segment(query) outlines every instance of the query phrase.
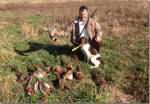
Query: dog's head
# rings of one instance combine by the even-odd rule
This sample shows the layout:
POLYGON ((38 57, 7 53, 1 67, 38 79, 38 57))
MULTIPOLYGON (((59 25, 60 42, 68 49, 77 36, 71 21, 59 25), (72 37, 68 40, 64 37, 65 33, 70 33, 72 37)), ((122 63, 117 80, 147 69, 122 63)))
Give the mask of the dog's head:
POLYGON ((85 37, 80 37, 79 40, 79 44, 83 45, 87 43, 88 43, 88 39, 85 37))

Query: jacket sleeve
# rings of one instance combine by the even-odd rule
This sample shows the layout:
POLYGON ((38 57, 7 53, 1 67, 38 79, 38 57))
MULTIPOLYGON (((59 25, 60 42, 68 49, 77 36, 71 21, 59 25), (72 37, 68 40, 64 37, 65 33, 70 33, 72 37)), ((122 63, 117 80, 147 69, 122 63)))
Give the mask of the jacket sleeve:
POLYGON ((72 32, 73 28, 73 22, 71 22, 63 28, 63 31, 68 33, 71 32, 72 32))
POLYGON ((99 36, 101 41, 102 39, 102 29, 100 25, 98 24, 100 23, 95 22, 95 33, 98 38, 99 36))
POLYGON ((73 22, 69 22, 71 23, 68 23, 65 27, 61 28, 59 32, 58 33, 59 36, 67 36, 69 32, 72 32, 73 30, 73 22))

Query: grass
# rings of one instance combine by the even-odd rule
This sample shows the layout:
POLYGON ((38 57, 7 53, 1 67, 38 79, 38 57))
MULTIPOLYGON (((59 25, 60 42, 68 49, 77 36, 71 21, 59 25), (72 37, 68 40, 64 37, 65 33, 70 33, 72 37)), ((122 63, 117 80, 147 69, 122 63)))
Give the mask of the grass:
MULTIPOLYGON (((34 69, 28 65, 31 63, 40 63, 42 68, 46 68, 42 64, 43 60, 55 65, 61 66, 60 59, 62 57, 69 62, 76 66, 77 65, 79 66, 86 76, 82 81, 72 80, 74 81, 68 81, 75 87, 70 91, 66 90, 62 91, 63 90, 57 88, 51 93, 49 95, 47 102, 58 102, 62 103, 67 102, 105 102, 105 103, 112 102, 110 99, 111 92, 106 88, 106 90, 101 89, 99 94, 95 85, 91 79, 89 74, 93 70, 89 68, 89 63, 80 62, 76 62, 70 59, 69 55, 69 51, 71 47, 71 44, 68 37, 58 37, 58 42, 55 43, 49 40, 48 34, 42 30, 41 26, 45 26, 43 17, 44 18, 43 14, 35 13, 29 14, 18 14, 15 12, 0 12, 0 19, 1 17, 0 23, 5 21, 5 24, 1 24, 2 28, 0 31, 0 49, 0 86, 0 102, 25 102, 31 103, 40 102, 44 95, 39 92, 34 96, 27 98, 24 90, 25 86, 23 83, 23 85, 17 81, 16 73, 12 71, 10 66, 15 64, 20 67, 23 72, 27 74, 31 74, 34 69), (37 29, 37 35, 24 34, 21 26, 25 23, 30 24, 31 28, 33 27, 37 29)), ((149 31, 148 26, 148 18, 146 17, 147 13, 138 9, 133 3, 136 2, 142 9, 144 5, 140 2, 133 1, 129 2, 119 2, 115 3, 103 1, 99 5, 99 1, 96 5, 100 11, 98 10, 96 19, 101 23, 103 30, 103 44, 100 55, 101 54, 105 62, 104 68, 98 68, 96 69, 99 75, 105 78, 110 86, 117 86, 125 92, 132 95, 137 98, 137 102, 149 103, 148 69, 149 65, 148 54, 149 47, 148 34, 149 31), (113 24, 117 20, 120 26, 116 28, 113 24), (112 9, 108 8, 102 8, 105 6, 110 6, 111 3, 112 9), (117 6, 121 4, 121 12, 119 6, 117 6), (129 8, 125 8, 127 4, 129 8), (118 32, 119 28, 122 32, 118 32), (117 32, 112 32, 112 29, 117 32)), ((50 24, 58 29, 62 26, 64 26, 67 22, 72 20, 75 15, 71 16, 70 15, 71 10, 67 9, 68 13, 61 14, 62 10, 53 11, 49 14, 46 14, 45 18, 49 18, 50 24)), ((42 80, 50 82, 51 84, 56 77, 51 73, 51 79, 44 79, 42 80)), ((83 3, 89 6, 90 10, 94 7, 89 3, 85 2, 83 3)), ((72 7, 73 8, 77 9, 76 4, 71 3, 72 7)), ((54 5, 57 7, 57 4, 54 5)))

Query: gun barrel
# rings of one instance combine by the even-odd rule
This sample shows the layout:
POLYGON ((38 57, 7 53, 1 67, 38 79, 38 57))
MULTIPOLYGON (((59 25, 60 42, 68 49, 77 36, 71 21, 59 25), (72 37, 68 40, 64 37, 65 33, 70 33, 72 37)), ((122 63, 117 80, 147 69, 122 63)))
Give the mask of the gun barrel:
POLYGON ((91 16, 91 19, 93 17, 97 10, 96 8, 95 10, 91 16))

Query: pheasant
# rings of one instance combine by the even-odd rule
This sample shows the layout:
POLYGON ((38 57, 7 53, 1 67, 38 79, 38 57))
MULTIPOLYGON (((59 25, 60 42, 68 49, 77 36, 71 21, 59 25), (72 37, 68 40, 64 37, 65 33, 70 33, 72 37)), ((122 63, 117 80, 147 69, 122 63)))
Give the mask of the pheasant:
POLYGON ((59 74, 63 73, 63 69, 57 66, 55 67, 53 67, 54 72, 58 72, 59 74))
POLYGON ((34 89, 35 93, 37 92, 39 84, 38 80, 34 85, 34 89))
POLYGON ((63 79, 68 80, 72 80, 73 78, 73 73, 76 69, 76 67, 73 68, 65 73, 63 76, 63 79))
POLYGON ((58 82, 59 87, 63 90, 66 89, 71 90, 72 88, 70 84, 64 79, 60 78, 60 74, 59 76, 56 72, 56 75, 58 82))
POLYGON ((45 82, 39 81, 39 87, 40 91, 46 95, 47 94, 54 90, 54 86, 49 84, 45 82))
POLYGON ((96 85, 97 86, 101 87, 102 86, 107 86, 108 85, 105 79, 97 75, 96 71, 92 72, 91 71, 92 78, 94 81, 96 85))
POLYGON ((16 71, 17 75, 18 78, 16 79, 22 83, 26 82, 24 81, 29 81, 30 80, 29 76, 25 75, 22 71, 21 73, 21 69, 18 67, 16 66, 12 68, 16 71))
POLYGON ((32 96, 35 94, 35 91, 33 86, 32 86, 31 82, 32 84, 31 80, 32 82, 32 79, 30 79, 27 86, 26 90, 27 96, 31 97, 32 96))
POLYGON ((27 96, 31 96, 30 97, 34 95, 35 94, 34 90, 31 85, 28 85, 27 90, 27 96))
POLYGON ((45 82, 39 81, 39 88, 41 92, 45 94, 46 95, 42 98, 42 102, 45 102, 48 98, 48 94, 52 91, 54 90, 54 86, 49 84, 45 82))
POLYGON ((44 61, 43 63, 49 72, 51 69, 51 65, 50 65, 46 62, 44 61))
POLYGON ((74 76, 76 80, 77 79, 80 80, 84 78, 84 75, 78 67, 77 68, 78 69, 74 72, 74 76))
POLYGON ((67 70, 71 70, 73 68, 72 64, 69 64, 69 63, 65 65, 65 67, 67 70))
POLYGON ((64 65, 67 70, 71 70, 73 68, 72 64, 71 64, 67 62, 61 58, 60 60, 61 62, 61 64, 63 67, 64 65))
POLYGON ((34 68, 35 68, 35 72, 33 72, 32 77, 38 78, 49 77, 51 75, 47 73, 38 66, 33 64, 34 68))
POLYGON ((62 72, 63 74, 63 69, 57 66, 50 66, 47 62, 43 62, 45 66, 46 66, 48 71, 51 72, 57 72, 61 74, 62 72))

